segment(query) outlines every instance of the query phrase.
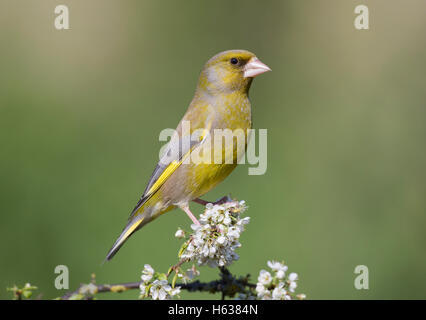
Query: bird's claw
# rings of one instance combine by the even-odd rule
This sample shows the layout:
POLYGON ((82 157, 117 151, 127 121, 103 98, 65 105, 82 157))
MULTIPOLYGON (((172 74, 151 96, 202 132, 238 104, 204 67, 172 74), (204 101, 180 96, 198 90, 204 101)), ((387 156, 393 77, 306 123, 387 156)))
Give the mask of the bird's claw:
POLYGON ((230 195, 227 195, 219 199, 214 202, 206 201, 199 198, 194 199, 193 201, 200 204, 205 206, 206 205, 209 203, 212 203, 214 205, 222 204, 228 202, 233 201, 233 200, 230 195))

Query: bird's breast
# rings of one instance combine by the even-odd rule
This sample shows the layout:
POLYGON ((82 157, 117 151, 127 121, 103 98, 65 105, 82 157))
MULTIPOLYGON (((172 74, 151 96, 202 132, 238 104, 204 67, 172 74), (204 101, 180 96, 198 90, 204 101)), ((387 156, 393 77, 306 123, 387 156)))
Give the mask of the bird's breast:
POLYGON ((232 130, 239 129, 247 130, 247 129, 251 128, 251 105, 249 100, 246 94, 242 94, 239 92, 234 92, 227 94, 217 100, 214 107, 216 114, 216 119, 215 124, 212 126, 216 128, 228 129, 232 130))

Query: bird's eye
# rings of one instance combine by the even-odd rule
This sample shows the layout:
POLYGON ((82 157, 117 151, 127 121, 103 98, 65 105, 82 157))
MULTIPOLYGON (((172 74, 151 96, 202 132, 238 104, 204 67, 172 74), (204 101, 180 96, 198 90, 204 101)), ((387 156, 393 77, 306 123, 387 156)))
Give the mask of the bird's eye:
POLYGON ((234 57, 235 58, 231 58, 230 63, 234 65, 238 64, 238 59, 234 57))

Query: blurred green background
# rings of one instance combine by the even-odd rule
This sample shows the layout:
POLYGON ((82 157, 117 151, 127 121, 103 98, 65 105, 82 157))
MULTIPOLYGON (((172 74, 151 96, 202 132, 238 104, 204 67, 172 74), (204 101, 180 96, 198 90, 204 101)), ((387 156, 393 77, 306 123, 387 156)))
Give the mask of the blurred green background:
MULTIPOLYGON (((426 298, 426 147, 426 73, 426 3, 422 1, 331 1, 298 0, 286 1, 57 1, 3 0, 0 5, 0 132, 1 146, 0 169, 0 299, 10 298, 5 287, 28 282, 37 285, 45 298, 57 297, 65 293, 54 288, 54 267, 63 264, 69 266, 71 290, 89 279, 94 271, 100 284, 138 280, 144 264, 149 262, 156 270, 164 271, 175 262, 180 242, 173 237, 177 227, 189 227, 190 220, 179 210, 172 211, 136 233, 111 262, 101 266, 107 251, 124 226, 129 213, 139 198, 158 158, 159 132, 165 128, 175 128, 192 97, 200 69, 209 58, 220 51, 237 48, 250 50, 274 70, 255 79, 251 92, 254 128, 268 128, 268 170, 264 176, 248 176, 248 166, 239 167, 226 181, 204 198, 213 200, 227 193, 248 203, 251 222, 241 239, 240 260, 229 269, 236 274, 252 273, 253 281, 269 259, 285 260, 291 270, 300 274, 299 289, 311 299, 345 299, 426 298), (69 5, 71 30, 58 31, 54 27, 54 7, 60 4, 69 5), (370 10, 370 31, 354 29, 354 7, 366 3, 370 10), (370 273, 370 290, 354 289, 354 268, 358 265, 367 265, 370 273)), ((201 280, 215 280, 218 272, 205 267, 201 269, 201 280)), ((135 299, 139 294, 134 291, 119 295, 106 294, 98 297, 135 299)), ((212 295, 183 293, 182 298, 218 298, 212 295)), ((198 214, 202 207, 193 205, 198 214)))

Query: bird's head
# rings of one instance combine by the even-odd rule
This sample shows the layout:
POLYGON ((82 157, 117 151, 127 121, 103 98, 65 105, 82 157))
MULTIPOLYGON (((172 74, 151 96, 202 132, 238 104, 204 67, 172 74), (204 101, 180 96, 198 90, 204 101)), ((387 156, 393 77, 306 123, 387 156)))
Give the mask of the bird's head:
POLYGON ((211 94, 218 94, 239 91, 246 93, 248 92, 252 79, 256 76, 271 70, 268 66, 263 63, 251 52, 244 50, 228 50, 220 53, 211 58, 205 65, 201 73, 198 86, 198 89, 205 90, 211 94))

